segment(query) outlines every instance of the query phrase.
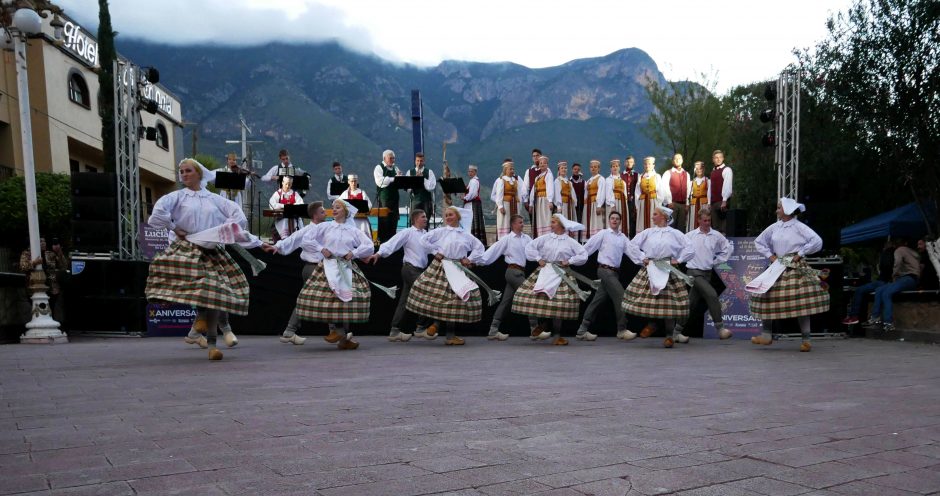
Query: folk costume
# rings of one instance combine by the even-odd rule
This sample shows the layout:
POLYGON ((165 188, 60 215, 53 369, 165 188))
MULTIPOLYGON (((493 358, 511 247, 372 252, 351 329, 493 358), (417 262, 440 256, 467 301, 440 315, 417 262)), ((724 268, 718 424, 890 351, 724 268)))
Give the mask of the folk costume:
MULTIPOLYGON (((502 256, 507 266, 505 273, 506 284, 500 302, 495 311, 487 338, 491 340, 505 340, 509 337, 508 333, 499 332, 500 325, 510 310, 516 292, 525 281, 526 248, 533 239, 525 233, 510 232, 485 251, 479 260, 480 265, 489 265, 502 256)), ((529 317, 531 331, 538 323, 534 317, 529 317)))
MULTIPOLYGON (((692 254, 689 241, 682 232, 668 226, 669 220, 664 227, 652 226, 638 233, 632 241, 637 250, 631 258, 636 264, 643 264, 645 259, 650 261, 644 265, 625 290, 622 302, 623 310, 628 313, 650 319, 665 319, 667 336, 663 345, 668 348, 672 347, 674 340, 679 334, 674 328, 675 321, 687 318, 689 301, 687 285, 691 280, 670 263, 674 259, 681 263, 691 259, 692 254)), ((654 332, 655 326, 651 321, 640 333, 640 337, 648 337, 654 332)), ((667 217, 671 217, 672 211, 665 207, 658 207, 667 217)))
MULTIPOLYGON (((412 337, 411 333, 402 332, 400 326, 406 314, 406 305, 415 282, 428 265, 428 256, 433 254, 422 241, 427 230, 412 226, 397 233, 389 240, 381 244, 377 253, 378 257, 385 258, 401 249, 405 251, 401 270, 402 284, 400 296, 392 318, 390 332, 388 337, 389 341, 408 341, 412 337)), ((426 331, 433 324, 433 320, 418 314, 415 335, 429 339, 436 339, 436 331, 432 329, 431 334, 426 331)))
MULTIPOLYGON (((718 294, 711 283, 713 271, 716 267, 725 263, 729 260, 733 250, 731 244, 721 233, 714 229, 706 231, 699 228, 685 234, 689 241, 693 256, 686 264, 686 274, 694 279, 690 292, 690 313, 698 307, 700 300, 704 299, 711 317, 720 339, 728 339, 733 336, 732 332, 724 326, 722 314, 722 309, 718 294)), ((679 332, 680 341, 689 339, 681 332, 688 319, 683 319, 677 323, 676 328, 679 332)))
POLYGON ((673 166, 662 175, 663 189, 664 197, 663 204, 667 206, 672 205, 670 208, 674 211, 675 228, 684 233, 688 231, 688 201, 691 190, 691 178, 688 172, 684 168, 673 166))
POLYGON ((480 286, 477 278, 462 266, 460 260, 467 258, 473 262, 478 261, 484 250, 482 243, 467 230, 472 223, 472 210, 455 207, 447 207, 460 213, 460 226, 454 227, 443 225, 423 235, 421 239, 428 251, 435 254, 435 259, 417 279, 411 289, 406 306, 407 310, 445 324, 447 337, 446 345, 461 345, 465 342, 455 334, 454 323, 471 323, 479 321, 482 315, 482 302, 480 286))
MULTIPOLYGON (((399 191, 393 184, 394 178, 402 172, 394 165, 389 166, 383 162, 375 166, 373 171, 373 175, 377 188, 376 198, 377 198, 376 208, 388 208, 388 215, 384 217, 379 217, 377 222, 378 226, 378 238, 380 242, 384 242, 391 238, 397 230, 397 226, 399 217, 399 191)), ((386 151, 386 155, 392 152, 386 151)))
POLYGON ((687 221, 688 231, 691 232, 699 228, 699 214, 703 208, 711 203, 710 191, 708 178, 704 177, 695 177, 690 184, 690 196, 688 217, 687 221))
POLYGON ((578 275, 559 263, 566 262, 576 265, 583 264, 586 259, 584 247, 568 235, 569 231, 585 229, 583 225, 567 219, 559 214, 553 215, 565 226, 566 232, 559 235, 553 232, 537 238, 527 245, 525 251, 527 259, 531 261, 546 261, 545 265, 535 270, 516 291, 512 304, 513 312, 541 319, 542 323, 531 332, 530 339, 548 339, 547 330, 550 320, 554 345, 568 345, 568 341, 561 336, 562 320, 577 320, 579 312, 581 299, 588 296, 577 287, 578 275))
POLYGON ((330 193, 334 187, 341 188, 343 192, 348 189, 348 179, 346 175, 340 174, 333 174, 330 178, 327 183, 326 196, 329 202, 333 201, 340 198, 340 195, 334 195, 330 193))
POLYGON ((550 232, 549 224, 552 213, 551 206, 555 198, 555 182, 552 172, 547 168, 539 171, 532 183, 526 183, 526 189, 528 192, 528 204, 531 209, 532 235, 534 239, 550 232))
POLYGON ((585 230, 584 240, 589 240, 594 235, 606 228, 606 215, 605 208, 607 201, 607 191, 605 179, 598 173, 586 181, 584 191, 584 210, 583 215, 585 230))
MULTIPOLYGON (((572 174, 570 181, 571 182, 575 199, 575 210, 576 216, 570 217, 569 218, 583 224, 585 222, 583 218, 585 193, 585 179, 583 174, 572 174)), ((577 231, 577 238, 581 243, 583 240, 584 231, 577 231)))
POLYGON ((333 324, 330 335, 325 338, 327 342, 334 343, 342 350, 356 349, 358 345, 349 331, 349 324, 355 322, 368 322, 371 294, 369 283, 352 259, 368 257, 372 255, 374 247, 371 239, 355 226, 353 219, 357 210, 341 199, 347 211, 347 218, 341 223, 335 220, 319 224, 304 235, 301 243, 304 250, 308 252, 329 250, 329 257, 325 253, 321 263, 316 266, 302 288, 297 299, 296 310, 299 318, 303 320, 327 322, 333 324))
POLYGON ((523 185, 516 177, 503 175, 495 181, 491 194, 491 200, 496 204, 496 217, 497 239, 500 239, 511 231, 510 227, 510 223, 511 216, 519 214, 519 207, 523 204, 522 195, 523 185))
POLYGON ((663 204, 662 200, 665 194, 661 176, 654 171, 640 175, 635 191, 637 215, 636 228, 637 235, 643 230, 653 226, 652 221, 652 213, 654 209, 663 204))
POLYGON ((763 320, 762 335, 751 338, 753 343, 767 345, 772 343, 772 320, 797 317, 803 340, 800 351, 810 351, 810 315, 828 311, 830 298, 820 279, 826 274, 810 268, 804 259, 806 255, 818 252, 822 247, 822 240, 818 234, 793 216, 806 207, 789 198, 780 198, 782 213, 792 217, 787 220, 779 220, 765 229, 754 241, 756 249, 763 256, 777 258, 763 273, 748 283, 745 288, 750 294, 750 315, 763 320), (799 255, 798 261, 793 260, 794 255, 799 255))
POLYGON ((627 216, 629 212, 628 201, 628 196, 625 183, 619 173, 605 178, 606 196, 607 195, 606 201, 608 208, 607 215, 615 211, 621 213, 622 218, 627 216))
POLYGON ((420 170, 416 167, 411 169, 406 172, 406 176, 414 176, 423 178, 422 186, 411 190, 411 209, 419 209, 424 210, 428 217, 432 218, 434 214, 433 209, 434 205, 433 198, 433 192, 436 186, 436 178, 434 172, 425 165, 420 170))
MULTIPOLYGON (((261 240, 246 231, 247 220, 240 206, 205 189, 208 179, 208 171, 195 160, 187 159, 181 162, 195 165, 200 170, 202 179, 199 189, 184 188, 164 195, 155 204, 147 223, 156 228, 165 228, 169 231, 170 245, 165 251, 156 255, 150 265, 145 292, 148 300, 192 305, 205 314, 205 330, 208 334, 205 346, 210 347, 209 356, 211 360, 222 360, 222 353, 216 349, 216 338, 221 312, 245 315, 248 311, 249 285, 243 272, 221 245, 238 243, 247 248, 261 246, 261 240), (186 239, 178 239, 175 232, 178 229, 186 233, 186 239), (200 234, 204 239, 217 241, 200 241, 200 234)), ((196 342, 188 335, 187 343, 196 342)))
MULTIPOLYGON (((367 193, 360 188, 353 189, 350 187, 341 194, 339 198, 345 200, 362 200, 367 202, 368 208, 370 211, 372 207, 372 202, 367 193)), ((365 234, 371 241, 373 238, 373 233, 370 221, 368 217, 361 217, 353 219, 357 228, 365 234)), ((355 178, 358 185, 358 178, 354 175, 348 175, 351 179, 355 178)))
MULTIPOLYGON (((269 208, 276 210, 283 210, 285 205, 303 204, 304 200, 300 194, 292 189, 285 191, 282 189, 278 189, 272 195, 269 200, 269 208)), ((279 239, 284 239, 294 232, 299 230, 304 226, 302 218, 282 218, 275 220, 274 227, 279 239)))
POLYGON ((639 181, 639 174, 631 167, 621 173, 621 177, 625 183, 628 197, 628 208, 629 212, 623 219, 622 230, 626 235, 632 239, 636 233, 637 212, 636 205, 636 186, 639 181))
MULTIPOLYGON (((577 219, 576 192, 570 179, 560 176, 554 180, 554 188, 555 196, 553 201, 556 208, 556 212, 561 214, 567 218, 573 220, 577 219)), ((571 232, 572 237, 577 237, 577 233, 571 232)))
POLYGON ((726 164, 722 163, 711 171, 709 182, 709 187, 712 216, 712 227, 727 235, 727 225, 726 227, 727 212, 721 210, 721 206, 722 202, 729 202, 733 193, 733 170, 726 164))
MULTIPOLYGON (((620 274, 622 258, 626 254, 631 260, 640 257, 635 246, 624 233, 607 228, 593 236, 585 245, 584 261, 592 254, 597 252, 598 269, 597 274, 600 284, 586 310, 576 336, 580 340, 595 340, 597 335, 588 331, 601 305, 608 300, 613 304, 618 339, 631 340, 637 335, 627 329, 625 317, 622 306, 624 289, 620 281, 620 274)), ((571 263, 582 262, 577 256, 571 263)))
POLYGON ((463 207, 472 209, 473 215, 473 220, 471 228, 471 234, 475 237, 480 240, 485 248, 487 245, 486 232, 481 199, 480 194, 480 182, 477 176, 470 178, 466 186, 465 194, 463 197, 463 207))

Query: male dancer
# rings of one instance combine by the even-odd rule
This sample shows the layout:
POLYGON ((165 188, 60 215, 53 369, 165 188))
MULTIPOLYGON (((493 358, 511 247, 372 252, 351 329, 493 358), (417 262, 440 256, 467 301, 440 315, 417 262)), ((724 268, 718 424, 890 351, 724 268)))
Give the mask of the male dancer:
MULTIPOLYGON (((326 213, 322 202, 312 202, 307 208, 311 221, 307 226, 276 243, 275 248, 280 255, 287 255, 302 247, 302 242, 304 235, 326 219, 326 213)), ((297 334, 301 327, 301 322, 295 308, 292 312, 287 325, 280 338, 281 343, 297 345, 303 345, 306 339, 297 334)), ((309 279, 317 265, 323 260, 323 254, 319 251, 303 250, 300 257, 305 264, 302 270, 302 279, 305 283, 309 279)))
MULTIPOLYGON (((699 300, 705 299, 711 316, 720 339, 730 339, 734 334, 723 325, 722 310, 718 295, 710 282, 714 268, 728 261, 732 253, 732 246, 720 232, 711 228, 711 213, 708 208, 703 208, 699 214, 699 228, 686 234, 691 243, 694 256, 687 264, 687 274, 695 279, 690 291, 690 312, 697 308, 699 300)), ((690 339, 682 333, 686 321, 677 322, 675 330, 678 334, 675 340, 680 343, 687 343, 690 339)))

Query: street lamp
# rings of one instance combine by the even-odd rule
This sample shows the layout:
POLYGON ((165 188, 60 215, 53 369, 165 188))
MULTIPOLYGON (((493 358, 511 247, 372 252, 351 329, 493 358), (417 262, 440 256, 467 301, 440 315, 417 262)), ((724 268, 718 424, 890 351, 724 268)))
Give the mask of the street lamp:
MULTIPOLYGON (((27 214, 31 260, 44 256, 40 249, 40 242, 31 121, 28 90, 26 39, 41 32, 42 18, 54 13, 53 25, 57 35, 61 36, 61 9, 48 1, 40 0, 0 0, 0 34, 5 49, 12 40, 17 81, 25 185, 27 202, 27 214)), ((44 268, 40 265, 34 268, 30 276, 30 285, 32 305, 31 320, 26 325, 27 332, 20 337, 21 343, 59 343, 68 342, 67 336, 59 329, 59 324, 51 316, 52 311, 46 289, 44 268)))

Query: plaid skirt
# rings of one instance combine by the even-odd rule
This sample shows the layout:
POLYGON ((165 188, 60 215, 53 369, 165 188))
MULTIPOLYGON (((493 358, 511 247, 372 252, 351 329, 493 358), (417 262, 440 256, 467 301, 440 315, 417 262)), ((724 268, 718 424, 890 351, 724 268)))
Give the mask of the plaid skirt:
POLYGON ((677 277, 671 273, 666 286, 660 291, 659 295, 653 296, 650 291, 648 272, 644 265, 625 290, 622 305, 623 311, 637 316, 655 319, 683 319, 687 317, 689 312, 689 296, 688 287, 677 277))
POLYGON ((787 268, 770 289, 762 295, 751 294, 749 303, 750 313, 755 317, 764 320, 783 319, 803 316, 826 312, 829 310, 830 297, 826 290, 820 285, 820 279, 803 274, 794 268, 787 268))
POLYGON ((471 323, 480 321, 482 317, 482 300, 479 288, 472 290, 467 301, 461 300, 451 288, 446 278, 442 262, 435 259, 428 267, 416 280, 410 291, 406 304, 406 309, 416 314, 428 317, 432 319, 446 322, 471 323))
POLYGON ((580 300, 572 288, 562 281, 557 289, 554 298, 549 299, 546 295, 534 292, 534 287, 542 267, 533 272, 517 290, 512 303, 512 312, 540 318, 571 320, 578 320, 580 305, 580 300))
POLYGON ((331 323, 346 322, 365 322, 369 320, 371 292, 368 281, 356 272, 352 271, 352 300, 345 302, 339 299, 329 286, 322 263, 316 266, 311 276, 306 281, 297 298, 296 307, 297 314, 300 319, 308 321, 318 321, 331 323))
POLYGON ((163 252, 156 255, 150 265, 145 294, 149 300, 193 305, 197 307, 223 311, 238 315, 247 315, 249 305, 249 285, 245 276, 239 267, 224 249, 206 249, 184 240, 176 240, 163 252))

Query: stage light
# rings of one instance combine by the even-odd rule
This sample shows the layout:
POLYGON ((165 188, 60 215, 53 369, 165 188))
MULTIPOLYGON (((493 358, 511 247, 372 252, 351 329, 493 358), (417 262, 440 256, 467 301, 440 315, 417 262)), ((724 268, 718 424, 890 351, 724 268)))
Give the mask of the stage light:
POLYGON ((766 123, 776 122, 776 110, 768 108, 761 112, 759 117, 761 122, 766 123))
POLYGON ((149 82, 153 84, 159 83, 160 77, 159 71, 153 67, 146 67, 146 77, 149 82))
POLYGON ((149 113, 153 114, 157 113, 159 107, 157 102, 151 99, 141 99, 140 102, 141 108, 149 113))
POLYGON ((145 136, 148 141, 156 141, 157 139, 157 128, 155 127, 147 127, 145 131, 145 136))

